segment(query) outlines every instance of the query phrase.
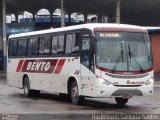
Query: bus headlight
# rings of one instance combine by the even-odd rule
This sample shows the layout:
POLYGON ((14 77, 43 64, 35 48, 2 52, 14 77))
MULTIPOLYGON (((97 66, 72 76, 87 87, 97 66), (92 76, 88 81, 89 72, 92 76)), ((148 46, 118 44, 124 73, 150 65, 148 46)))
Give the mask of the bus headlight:
POLYGON ((151 78, 144 83, 145 85, 149 85, 153 83, 154 82, 154 78, 151 78))
POLYGON ((103 84, 108 85, 112 84, 110 82, 100 77, 97 77, 97 79, 103 84))

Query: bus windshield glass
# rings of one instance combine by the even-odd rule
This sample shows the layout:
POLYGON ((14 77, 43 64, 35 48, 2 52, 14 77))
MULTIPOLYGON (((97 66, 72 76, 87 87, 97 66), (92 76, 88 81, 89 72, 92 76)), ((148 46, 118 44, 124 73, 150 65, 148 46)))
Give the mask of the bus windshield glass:
POLYGON ((113 71, 123 71, 127 72, 138 71, 143 71, 152 68, 152 57, 151 53, 150 42, 149 37, 147 33, 143 33, 119 32, 97 32, 95 33, 96 39, 96 65, 99 67, 107 69, 113 71))

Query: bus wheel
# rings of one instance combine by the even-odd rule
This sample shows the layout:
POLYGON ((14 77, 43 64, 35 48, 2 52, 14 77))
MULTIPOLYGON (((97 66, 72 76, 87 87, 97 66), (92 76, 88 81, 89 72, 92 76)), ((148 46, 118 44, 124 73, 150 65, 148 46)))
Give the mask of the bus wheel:
POLYGON ((73 82, 71 86, 71 92, 70 90, 71 96, 71 100, 73 104, 78 105, 83 103, 84 101, 84 96, 79 96, 78 86, 76 81, 73 81, 73 82))
POLYGON ((38 90, 31 90, 30 87, 29 78, 27 77, 25 77, 23 83, 23 87, 24 95, 28 97, 35 96, 40 94, 40 91, 38 90))
POLYGON ((128 98, 126 98, 116 97, 115 99, 118 105, 124 105, 128 102, 128 98))

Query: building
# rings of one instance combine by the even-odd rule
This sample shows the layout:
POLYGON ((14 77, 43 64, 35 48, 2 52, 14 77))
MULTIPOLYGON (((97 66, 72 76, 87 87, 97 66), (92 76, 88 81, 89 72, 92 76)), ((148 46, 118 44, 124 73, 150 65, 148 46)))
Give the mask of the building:
POLYGON ((158 27, 151 27, 147 28, 150 35, 151 43, 153 57, 154 69, 155 72, 160 72, 160 28, 158 27))
MULTIPOLYGON (((94 22, 101 22, 118 23, 131 24, 143 26, 159 26, 160 17, 159 14, 160 10, 159 3, 160 5, 160 0, 153 0, 155 1, 147 0, 92 0, 88 0, 90 1, 84 0, 40 0, 1 0, 0 5, 0 15, 3 20, 0 20, 1 25, 3 29, 3 45, 0 45, 1 46, 3 46, 3 58, 4 64, 3 64, 5 71, 7 59, 6 61, 7 49, 7 35, 10 35, 5 31, 10 31, 10 29, 6 27, 6 15, 7 17, 7 21, 11 23, 11 24, 14 23, 18 25, 18 31, 23 32, 21 31, 25 32, 21 26, 21 25, 26 23, 31 25, 33 28, 32 23, 34 24, 34 30, 37 30, 59 27, 66 25, 67 26, 77 24, 85 23, 87 20, 89 15, 96 15, 92 17, 94 18, 89 18, 89 21, 94 22), (58 21, 57 24, 54 20, 58 21), (47 12, 43 9, 47 9, 47 12), (72 21, 76 21, 73 24, 72 21)), ((17 31, 17 27, 11 30, 14 31, 12 32, 17 31)), ((0 38, 2 39, 2 33, 0 38)))

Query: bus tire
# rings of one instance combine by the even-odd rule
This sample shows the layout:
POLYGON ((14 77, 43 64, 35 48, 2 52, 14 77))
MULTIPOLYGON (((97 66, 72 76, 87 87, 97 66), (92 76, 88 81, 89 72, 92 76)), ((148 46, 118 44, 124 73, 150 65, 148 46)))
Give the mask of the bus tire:
POLYGON ((125 105, 128 101, 128 99, 126 98, 116 97, 115 100, 116 101, 118 105, 125 105))
POLYGON ((77 82, 75 81, 73 81, 71 85, 71 89, 70 94, 71 92, 70 96, 71 94, 71 100, 73 104, 78 105, 83 103, 84 101, 84 96, 79 96, 79 92, 77 82))
POLYGON ((30 97, 39 95, 40 93, 40 91, 38 90, 31 90, 30 87, 29 78, 27 77, 25 77, 23 81, 23 88, 24 94, 26 97, 30 97))

